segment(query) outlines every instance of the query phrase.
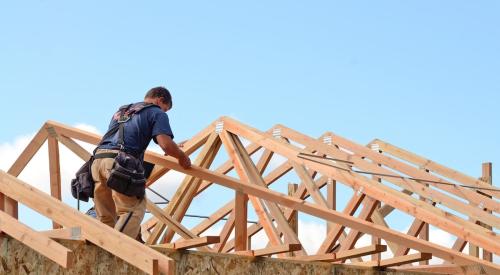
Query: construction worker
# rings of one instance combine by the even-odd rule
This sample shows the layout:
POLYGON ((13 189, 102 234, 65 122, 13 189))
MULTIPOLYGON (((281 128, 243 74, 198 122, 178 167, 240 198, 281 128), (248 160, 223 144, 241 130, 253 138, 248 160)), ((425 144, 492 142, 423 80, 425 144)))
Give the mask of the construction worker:
MULTIPOLYGON (((143 102, 136 103, 121 107, 119 111, 114 114, 107 132, 94 152, 94 161, 91 167, 92 176, 95 183, 94 200, 97 218, 102 222, 120 231, 133 238, 137 238, 140 231, 140 224, 144 216, 146 208, 145 195, 145 179, 139 185, 135 185, 133 193, 123 192, 120 188, 116 188, 116 182, 111 186, 110 175, 113 179, 113 172, 117 165, 115 162, 119 154, 129 162, 134 163, 129 160, 138 160, 139 167, 133 167, 134 171, 141 171, 145 151, 152 138, 166 154, 176 158, 181 166, 186 169, 190 168, 191 162, 189 158, 173 140, 174 136, 172 132, 166 112, 172 108, 172 100, 170 92, 165 87, 155 87, 147 92, 143 102)), ((118 181, 118 185, 126 186, 126 183, 118 181)))

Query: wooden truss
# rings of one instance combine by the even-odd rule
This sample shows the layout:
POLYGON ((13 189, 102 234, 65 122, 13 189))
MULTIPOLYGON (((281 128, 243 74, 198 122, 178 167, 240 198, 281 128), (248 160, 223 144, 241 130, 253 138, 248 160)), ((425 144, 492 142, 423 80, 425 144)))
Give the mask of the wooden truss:
POLYGON ((164 249, 194 249, 217 253, 231 253, 256 257, 276 257, 295 260, 346 263, 354 265, 434 272, 445 270, 460 274, 500 274, 500 266, 492 262, 493 254, 500 255, 500 240, 495 231, 500 227, 498 190, 492 186, 491 164, 483 164, 483 176, 478 179, 466 175, 380 140, 374 140, 365 147, 328 131, 316 139, 279 124, 264 133, 227 117, 221 117, 188 141, 182 150, 193 157, 193 168, 185 170, 173 158, 148 151, 144 159, 156 165, 148 181, 148 187, 175 170, 186 176, 168 205, 162 209, 148 199, 147 208, 153 216, 142 224, 144 245, 106 226, 61 202, 61 182, 59 152, 61 143, 85 161, 91 155, 75 141, 98 144, 100 136, 50 121, 45 124, 7 172, 0 171, 0 230, 68 269, 73 265, 72 251, 51 239, 88 240, 149 274, 173 274, 175 269, 173 260, 158 252, 164 249), (192 202, 214 184, 234 190, 235 197, 194 227, 189 228, 182 223, 192 202), (46 140, 49 148, 50 196, 17 178, 46 140), (306 251, 298 236, 298 212, 325 220, 328 227, 320 248, 313 253, 306 251), (53 220, 53 230, 39 232, 18 221, 18 202, 53 220), (391 229, 386 219, 393 212, 404 213, 414 219, 406 233, 391 229), (455 236, 456 242, 450 248, 429 242, 429 225, 455 236), (354 191, 343 210, 336 210, 337 193, 336 188, 340 182, 354 191), (291 175, 295 176, 300 184, 288 184, 288 189, 281 193, 268 187, 291 175), (258 249, 252 248, 252 239, 262 229, 268 241, 267 247, 258 249), (225 224, 218 236, 207 236, 203 234, 217 224, 225 224), (372 245, 359 246, 358 241, 364 235, 371 235, 372 245), (229 156, 216 168, 211 167, 217 156, 229 156), (252 208, 258 221, 249 224, 248 214, 252 208), (286 160, 275 167, 269 164, 278 156, 286 160), (444 260, 443 264, 431 265, 428 260, 434 257, 444 260), (381 252, 390 251, 392 258, 381 258, 381 252), (470 251, 463 251, 468 243, 470 251))

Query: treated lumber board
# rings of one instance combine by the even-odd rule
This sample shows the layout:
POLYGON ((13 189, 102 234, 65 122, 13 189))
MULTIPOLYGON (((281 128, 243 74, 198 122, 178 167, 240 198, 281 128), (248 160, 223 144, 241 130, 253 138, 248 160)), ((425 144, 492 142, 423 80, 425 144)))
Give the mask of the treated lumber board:
MULTIPOLYGON (((198 178, 191 178, 188 184, 184 195, 178 199, 179 203, 173 209, 173 218, 179 221, 183 219, 191 203, 196 196, 196 192, 198 188, 202 181, 202 179, 198 178)), ((196 160, 194 164, 203 168, 209 168, 213 162, 221 146, 221 142, 219 137, 215 133, 211 133, 216 135, 209 137, 205 145, 207 148, 206 150, 204 146, 203 150, 197 158, 197 161, 199 158, 199 166, 196 160)), ((173 237, 173 231, 167 228, 161 242, 165 243, 170 241, 173 237)))
POLYGON ((384 245, 372 245, 364 247, 353 249, 335 253, 330 253, 313 255, 303 256, 290 257, 289 259, 309 261, 316 261, 335 262, 342 261, 347 259, 359 257, 369 255, 376 253, 380 253, 386 251, 387 247, 384 245))
MULTIPOLYGON (((47 139, 48 135, 46 128, 46 123, 35 135, 27 146, 12 165, 7 172, 8 173, 16 177, 19 176, 29 162, 34 156, 47 139)), ((8 197, 4 197, 4 195, 0 192, 0 210, 4 210, 8 214, 12 216, 17 219, 18 217, 18 205, 16 201, 8 197)))
MULTIPOLYGON (((434 172, 450 179, 455 180, 464 184, 478 187, 482 187, 491 188, 487 183, 479 179, 472 177, 450 168, 435 162, 429 159, 422 157, 403 149, 384 141, 377 139, 372 143, 378 144, 381 150, 392 155, 409 162, 419 166, 421 168, 434 172)), ((500 194, 496 192, 484 190, 480 191, 490 196, 494 197, 499 198, 500 194)))
MULTIPOLYGON (((244 156, 237 146, 235 141, 226 131, 222 131, 220 135, 223 144, 230 158, 233 162, 234 167, 240 179, 252 185, 252 180, 250 174, 249 176, 248 167, 244 167, 249 164, 245 162, 244 156)), ((249 199, 256 213, 260 223, 264 228, 266 234, 273 245, 278 245, 283 244, 279 236, 279 233, 273 224, 273 220, 262 201, 258 198, 254 196, 249 196, 249 199)))
POLYGON ((150 247, 161 251, 165 249, 181 250, 186 249, 194 248, 208 245, 221 242, 220 241, 220 237, 218 236, 202 236, 204 237, 199 237, 191 239, 185 239, 177 241, 174 243, 170 243, 155 245, 151 245, 150 247))
POLYGON ((162 222, 162 223, 167 225, 183 238, 188 239, 196 238, 197 236, 194 234, 180 223, 168 215, 160 208, 155 204, 148 199, 146 198, 146 206, 147 208, 151 213, 153 215, 162 222))
POLYGON ((292 162, 292 165, 295 171, 305 186, 310 195, 317 204, 324 207, 329 208, 327 202, 321 193, 319 189, 310 176, 307 171, 307 168, 303 165, 302 165, 292 162))
POLYGON ((247 232, 247 221, 248 195, 243 192, 235 191, 235 205, 234 209, 235 217, 235 251, 244 251, 248 249, 247 239, 248 241, 247 232))
POLYGON ((175 262, 166 256, 151 249, 91 217, 85 215, 45 193, 0 170, 0 191, 8 196, 60 224, 66 227, 81 227, 83 236, 87 240, 115 255, 149 274, 156 274, 160 271, 166 274, 172 274, 175 270, 175 262))
MULTIPOLYGON (((327 183, 327 207, 331 209, 336 210, 336 206, 337 188, 337 182, 334 180, 330 179, 327 183)), ((334 225, 335 224, 331 222, 327 222, 327 233, 331 230, 334 225)))
POLYGON ((0 211, 0 230, 8 235, 55 262, 65 268, 71 268, 74 264, 74 256, 73 252, 60 244, 52 240, 48 237, 38 232, 23 224, 14 218, 2 211, 0 211))
POLYGON ((220 235, 220 241, 216 246, 215 244, 214 250, 217 252, 221 252, 230 235, 234 228, 235 223, 235 219, 234 210, 232 210, 230 215, 223 228, 220 235))
POLYGON ((405 266, 393 267, 392 269, 403 272, 418 272, 434 274, 452 274, 469 275, 486 274, 482 267, 480 265, 476 265, 460 266, 452 264, 439 264, 437 265, 425 265, 415 266, 411 265, 409 266, 405 266))
POLYGON ((376 254, 387 251, 387 247, 388 246, 384 245, 374 244, 376 245, 372 245, 360 248, 354 248, 349 250, 341 251, 340 251, 336 253, 335 252, 336 256, 335 262, 339 261, 343 261, 368 255, 376 254))
POLYGON ((85 162, 89 160, 92 154, 85 149, 80 145, 73 140, 69 138, 62 135, 57 135, 56 139, 71 151, 81 158, 85 162))
MULTIPOLYGON (((335 223, 329 231, 328 230, 327 236, 321 245, 316 254, 325 254, 329 252, 340 237, 344 231, 345 225, 339 223, 335 223)), ((359 194, 355 193, 348 202, 344 209, 342 213, 346 215, 352 216, 357 210, 360 205, 366 196, 363 194, 359 194)))
MULTIPOLYGON (((426 168, 424 167, 417 168, 399 160, 394 159, 388 155, 381 154, 373 151, 366 147, 350 141, 340 136, 330 132, 335 143, 354 152, 359 155, 372 159, 381 164, 390 168, 401 172, 409 176, 420 179, 429 180, 428 184, 440 189, 477 204, 483 203, 487 207, 491 208, 495 211, 500 211, 500 206, 493 200, 482 197, 474 191, 466 188, 460 188, 448 185, 440 184, 436 182, 447 183, 447 181, 434 174, 428 173, 426 168)), ((377 140, 370 142, 370 146, 372 144, 377 140)))
MULTIPOLYGON (((221 133, 224 144, 229 150, 229 154, 233 159, 236 170, 241 179, 251 184, 255 184, 262 187, 267 188, 267 185, 261 176, 257 168, 248 155, 238 137, 225 131, 221 133)), ((270 213, 277 224, 278 229, 294 243, 300 243, 297 235, 290 226, 281 209, 274 202, 268 202, 267 205, 270 213)), ((299 251, 300 254, 305 253, 304 251, 299 251)))
MULTIPOLYGON (((352 229, 351 229, 347 236, 340 244, 340 248, 339 252, 348 250, 353 249, 358 239, 360 238, 361 234, 358 230, 352 229)), ((374 199, 368 197, 363 200, 364 205, 358 218, 361 219, 365 220, 369 220, 373 212, 378 204, 378 201, 374 199)))
MULTIPOLYGON (((57 139, 49 135, 48 140, 48 145, 49 167, 49 172, 50 188, 51 196, 61 201, 61 181, 60 162, 59 147, 57 139)), ((55 229, 62 228, 62 226, 53 221, 53 228, 55 229)))
POLYGON ((41 234, 52 239, 69 240, 76 240, 83 241, 84 239, 82 236, 81 228, 79 227, 71 227, 69 228, 62 228, 44 231, 38 232, 41 234))
MULTIPOLYGON (((177 221, 181 221, 183 218, 189 206, 195 195, 196 190, 201 182, 201 179, 186 175, 183 181, 175 193, 170 202, 163 211, 177 221)), ((215 132, 212 132, 203 147, 203 149, 197 157, 193 164, 204 168, 208 168, 214 159, 217 152, 220 147, 220 140, 218 136, 215 132)), ((149 244, 156 243, 165 229, 165 224, 157 223, 153 231, 145 243, 149 244)), ((167 228, 161 243, 170 242, 174 234, 172 230, 167 228)))
POLYGON ((241 255, 258 257, 261 256, 268 256, 281 253, 297 251, 302 249, 302 245, 300 244, 282 244, 284 245, 272 246, 266 248, 254 250, 240 251, 235 252, 235 254, 241 255))
POLYGON ((357 266, 361 266, 378 267, 385 268, 402 265, 408 264, 421 261, 429 260, 433 257, 431 253, 417 253, 413 254, 396 257, 389 259, 382 260, 378 262, 374 261, 359 263, 354 264, 357 266))
POLYGON ((226 129, 231 132, 239 135, 251 141, 256 142, 269 149, 293 161, 304 164, 309 168, 316 170, 322 174, 333 178, 351 186, 356 190, 361 190, 369 196, 377 199, 426 222, 495 253, 500 253, 500 242, 491 242, 491 238, 496 238, 493 232, 486 234, 479 225, 475 227, 469 223, 461 223, 457 221, 457 217, 436 208, 430 206, 423 202, 411 197, 403 197, 400 192, 382 184, 362 176, 354 174, 311 161, 299 158, 300 149, 272 138, 271 136, 251 127, 226 117, 225 116, 224 121, 226 129))

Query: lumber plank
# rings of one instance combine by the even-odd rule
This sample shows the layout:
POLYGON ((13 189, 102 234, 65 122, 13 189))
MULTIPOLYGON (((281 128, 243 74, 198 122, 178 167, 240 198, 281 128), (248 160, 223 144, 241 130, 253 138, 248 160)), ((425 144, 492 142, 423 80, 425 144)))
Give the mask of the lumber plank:
MULTIPOLYGON (((166 214, 172 216, 177 221, 181 221, 183 218, 189 206, 195 195, 199 185, 201 183, 201 179, 187 175, 186 176, 174 195, 168 205, 164 210, 166 214)), ((215 132, 212 132, 208 138, 204 146, 202 151, 197 157, 193 164, 207 169, 213 161, 217 152, 220 147, 220 140, 218 136, 215 132)), ((148 244, 152 244, 156 242, 165 228, 165 225, 161 223, 157 223, 153 231, 146 242, 148 244)), ((170 229, 168 227, 161 242, 164 243, 169 242, 175 233, 170 229)))
MULTIPOLYGON (((422 157, 403 149, 382 140, 377 139, 373 142, 379 145, 381 150, 392 155, 409 162, 419 166, 419 167, 436 173, 444 176, 450 179, 455 180, 462 183, 467 185, 471 185, 479 187, 491 187, 485 182, 481 180, 467 175, 460 172, 437 163, 429 159, 422 157)), ((499 198, 500 194, 498 192, 494 192, 485 190, 481 192, 493 197, 499 198)))
MULTIPOLYGON (((251 184, 251 180, 247 170, 245 169, 245 165, 248 165, 243 158, 242 152, 240 152, 234 140, 226 131, 222 131, 220 135, 223 144, 230 158, 232 159, 234 167, 241 180, 245 181, 251 184)), ((278 245, 283 244, 279 236, 279 233, 273 224, 273 220, 266 208, 260 199, 254 196, 249 196, 249 199, 256 213, 260 223, 264 228, 266 234, 273 245, 278 245)))
MULTIPOLYGON (((7 172, 8 173, 16 177, 19 176, 29 162, 34 156, 47 139, 48 135, 45 124, 37 133, 30 142, 20 155, 12 165, 7 172)), ((0 210, 4 210, 8 214, 12 216, 17 219, 18 217, 18 205, 16 201, 8 197, 5 197, 4 194, 0 193, 0 210)))
POLYGON ((145 246, 133 239, 121 233, 91 217, 83 214, 61 202, 47 194, 0 170, 0 191, 8 196, 58 223, 66 227, 78 227, 82 228, 82 234, 85 239, 104 249, 149 274, 157 274, 158 270, 167 274, 173 274, 175 267, 175 263, 172 259, 145 246))
POLYGON ((301 244, 282 244, 284 245, 272 246, 266 248, 254 250, 240 251, 235 252, 235 254, 249 256, 257 257, 268 256, 281 253, 297 251, 302 249, 302 248, 301 244))
POLYGON ((172 250, 183 250, 193 248, 210 245, 210 244, 219 243, 220 241, 220 237, 218 236, 202 236, 204 237, 199 237, 191 239, 185 239, 177 241, 173 243, 169 243, 154 245, 149 246, 160 251, 161 251, 165 249, 172 250))
MULTIPOLYGON (((61 201, 61 179, 60 164, 59 147, 57 139, 53 137, 49 136, 48 139, 48 146, 49 166, 49 170, 50 188, 51 196, 61 201)), ((62 226, 53 221, 53 228, 55 229, 62 228, 62 226)))
POLYGON ((330 253, 313 255, 303 256, 290 257, 290 259, 298 260, 311 261, 315 261, 336 262, 343 261, 347 259, 359 257, 369 255, 376 253, 380 253, 386 251, 387 247, 384 245, 371 245, 365 247, 348 250, 335 253, 330 253))
POLYGON ((146 198, 146 207, 151 213, 153 215, 162 222, 162 223, 167 225, 183 238, 188 239, 196 238, 197 236, 188 229, 185 227, 180 223, 168 215, 160 208, 155 204, 148 199, 146 198))
POLYGON ((0 230, 1 230, 13 238, 19 241, 65 268, 71 268, 74 264, 74 256, 73 252, 60 244, 52 240, 48 237, 38 232, 23 224, 14 218, 2 211, 0 211, 0 230))
POLYGON ((234 209, 235 217, 235 251, 244 251, 248 249, 247 239, 248 241, 247 232, 247 216, 248 196, 244 193, 239 191, 235 191, 235 205, 234 209))
POLYGON ((432 254, 430 253, 417 253, 413 254, 396 257, 389 259, 382 260, 378 262, 377 261, 373 261, 360 263, 356 263, 357 266, 380 267, 385 268, 402 265, 408 264, 420 261, 430 260, 432 258, 432 254))

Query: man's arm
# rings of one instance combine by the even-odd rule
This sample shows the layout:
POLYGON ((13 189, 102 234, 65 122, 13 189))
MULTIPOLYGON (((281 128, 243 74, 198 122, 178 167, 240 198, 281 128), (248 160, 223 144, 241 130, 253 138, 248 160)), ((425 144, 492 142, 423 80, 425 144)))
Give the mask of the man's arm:
POLYGON ((157 140, 159 146, 162 148, 166 155, 169 155, 177 159, 178 159, 180 165, 185 169, 187 169, 191 167, 191 162, 189 158, 179 147, 172 139, 169 135, 161 134, 156 136, 156 140, 157 140))

